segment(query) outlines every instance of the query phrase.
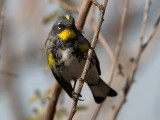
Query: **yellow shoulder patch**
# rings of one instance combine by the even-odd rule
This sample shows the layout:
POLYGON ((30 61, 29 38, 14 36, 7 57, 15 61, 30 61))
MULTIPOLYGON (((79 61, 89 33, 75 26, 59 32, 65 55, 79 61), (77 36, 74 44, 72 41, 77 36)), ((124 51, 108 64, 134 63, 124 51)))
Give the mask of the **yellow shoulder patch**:
POLYGON ((80 51, 85 52, 89 50, 89 46, 86 44, 80 44, 79 47, 80 51))
POLYGON ((70 19, 70 15, 66 15, 66 17, 65 15, 66 19, 70 20, 68 19, 70 19))
POLYGON ((76 37, 76 34, 73 29, 66 29, 64 30, 60 33, 57 35, 63 40, 70 40, 76 37))
POLYGON ((48 56, 48 60, 49 66, 50 68, 55 66, 55 59, 54 61, 52 53, 49 53, 48 56))

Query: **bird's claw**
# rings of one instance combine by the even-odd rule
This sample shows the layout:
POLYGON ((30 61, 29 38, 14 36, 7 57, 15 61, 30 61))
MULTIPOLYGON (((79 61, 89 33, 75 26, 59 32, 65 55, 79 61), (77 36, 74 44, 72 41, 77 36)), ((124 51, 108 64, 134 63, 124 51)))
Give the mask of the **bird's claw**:
POLYGON ((72 92, 72 97, 74 101, 80 100, 78 101, 84 101, 84 99, 82 99, 78 98, 83 96, 82 95, 75 92, 72 92))

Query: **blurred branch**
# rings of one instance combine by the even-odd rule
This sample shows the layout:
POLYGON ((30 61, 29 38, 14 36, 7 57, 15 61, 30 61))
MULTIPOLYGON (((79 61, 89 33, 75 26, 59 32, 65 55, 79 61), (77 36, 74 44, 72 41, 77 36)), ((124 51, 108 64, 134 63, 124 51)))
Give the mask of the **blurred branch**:
POLYGON ((54 114, 55 116, 57 102, 61 91, 62 90, 60 86, 55 79, 55 82, 51 90, 51 92, 49 98, 49 102, 47 107, 45 116, 44 120, 54 120, 54 114))
POLYGON ((19 76, 17 74, 5 71, 1 70, 0 69, 0 74, 3 74, 8 76, 17 78, 19 76))
POLYGON ((82 30, 84 26, 86 19, 87 16, 92 3, 90 0, 84 0, 84 2, 82 4, 78 17, 76 22, 76 26, 78 30, 82 30))
MULTIPOLYGON (((130 89, 132 84, 134 80, 134 76, 136 71, 138 67, 138 63, 137 63, 139 60, 144 50, 144 48, 142 47, 141 49, 143 49, 142 51, 140 50, 139 51, 137 56, 140 56, 134 61, 138 61, 133 63, 135 64, 132 65, 132 70, 129 76, 130 76, 127 80, 126 84, 125 84, 124 88, 120 93, 120 99, 117 105, 114 109, 114 111, 112 115, 110 120, 115 120, 115 119, 117 116, 122 106, 125 102, 126 98, 126 96, 128 93, 129 89, 130 89)), ((153 29, 146 43, 144 44, 146 44, 145 48, 147 47, 149 43, 148 41, 154 40, 152 39, 157 30, 159 25, 160 25, 160 20, 158 23, 153 29)))
MULTIPOLYGON (((3 0, 0 0, 0 49, 1 47, 2 41, 3 27, 3 0)), ((1 54, 0 57, 1 59, 1 54)))
POLYGON ((157 20, 153 30, 151 32, 148 39, 147 39, 146 43, 143 44, 143 51, 146 47, 146 45, 147 47, 149 43, 150 43, 154 36, 157 31, 158 28, 160 23, 160 15, 159 18, 157 20))
MULTIPOLYGON (((114 111, 112 115, 110 120, 114 120, 117 116, 122 106, 125 102, 126 98, 126 96, 128 93, 129 89, 130 89, 132 84, 134 80, 134 76, 136 71, 138 67, 138 63, 135 62, 132 66, 132 70, 129 76, 131 77, 129 78, 128 78, 123 90, 120 92, 120 99, 117 105, 114 109, 114 111)), ((138 52, 139 56, 136 60, 137 62, 137 60, 140 61, 137 59, 140 59, 141 55, 143 52, 144 51, 140 51, 138 52)), ((149 37, 148 40, 151 40, 153 37, 155 33, 153 35, 153 32, 152 32, 149 37)), ((155 28, 151 31, 154 31, 154 29, 156 33, 158 26, 160 25, 160 22, 159 22, 156 27, 157 28, 153 27, 155 28)), ((144 50, 143 47, 142 49, 144 50)))
POLYGON ((49 0, 52 2, 56 2, 58 4, 63 8, 69 11, 78 13, 78 11, 76 7, 74 6, 76 5, 70 5, 65 2, 61 0, 49 0))
MULTIPOLYGON (((114 59, 114 55, 113 52, 110 47, 108 43, 105 39, 101 32, 99 34, 99 40, 105 49, 105 50, 113 62, 114 59)), ((90 24, 92 29, 93 29, 94 33, 96 31, 96 27, 94 19, 95 7, 95 5, 92 5, 91 12, 88 18, 90 24)))
POLYGON ((108 83, 110 86, 113 80, 114 75, 117 67, 118 61, 119 63, 119 57, 122 43, 123 35, 124 28, 126 17, 128 10, 128 0, 125 0, 124 5, 122 16, 120 24, 119 33, 117 44, 115 50, 115 58, 111 69, 111 73, 109 79, 109 83, 108 83))
POLYGON ((115 120, 115 119, 117 116, 122 106, 125 102, 126 98, 126 96, 128 93, 128 92, 130 89, 134 80, 134 78, 136 71, 138 67, 139 61, 141 57, 143 52, 144 52, 144 48, 146 48, 152 39, 158 29, 159 25, 160 25, 160 21, 158 17, 158 19, 148 39, 147 40, 147 41, 144 45, 143 43, 144 37, 144 33, 146 25, 146 24, 148 17, 148 13, 150 6, 150 0, 147 0, 145 9, 143 21, 140 35, 140 41, 138 53, 133 63, 131 71, 128 77, 127 76, 127 81, 124 87, 120 93, 120 99, 116 107, 114 108, 113 113, 110 120, 115 120))
MULTIPOLYGON (((111 59, 113 62, 115 58, 115 56, 107 41, 102 34, 103 33, 99 33, 99 40, 105 49, 106 52, 111 59)), ((93 5, 91 9, 91 12, 88 18, 90 24, 92 29, 93 29, 94 33, 96 30, 96 26, 94 22, 94 10, 95 6, 93 5)), ((117 73, 124 77, 125 75, 123 72, 123 68, 121 63, 118 63, 118 70, 119 72, 117 73)))
MULTIPOLYGON (((125 22, 128 9, 128 0, 125 0, 123 11, 121 20, 120 24, 119 33, 118 39, 115 51, 115 57, 113 61, 113 65, 112 66, 110 75, 109 80, 108 86, 109 84, 110 86, 113 80, 114 75, 117 67, 117 65, 119 61, 118 58, 119 60, 119 56, 121 48, 123 35, 124 27, 125 22)), ((98 114, 100 110, 103 105, 102 105, 104 102, 101 104, 100 104, 94 113, 92 117, 92 120, 96 120, 98 114)))
MULTIPOLYGON (((55 98, 50 100, 46 110, 45 119, 43 120, 54 120, 55 111, 57 103, 61 89, 62 89, 57 82, 56 80, 53 86, 50 94, 51 98, 55 98)), ((77 19, 76 25, 77 29, 82 30, 86 19, 86 17, 88 13, 92 2, 90 0, 86 0, 82 3, 82 7, 79 13, 79 15, 77 19)))
POLYGON ((104 4, 99 7, 99 12, 100 10, 99 17, 99 18, 96 32, 95 32, 91 46, 92 49, 89 49, 88 54, 88 55, 85 66, 84 65, 84 69, 80 78, 79 79, 79 83, 78 87, 76 91, 76 94, 79 94, 76 96, 76 100, 73 101, 72 107, 69 115, 68 120, 72 120, 73 117, 76 111, 77 106, 79 97, 78 95, 79 95, 82 89, 84 82, 84 80, 90 65, 90 61, 92 57, 93 51, 93 50, 95 47, 97 43, 99 34, 103 20, 104 15, 105 11, 108 1, 109 0, 104 0, 104 4))
POLYGON ((103 8, 103 5, 99 3, 95 0, 91 0, 93 4, 99 8, 100 9, 104 9, 103 8), (102 7, 102 8, 101 8, 101 7, 102 7))
MULTIPOLYGON (((131 86, 131 84, 132 84, 135 73, 138 67, 137 65, 138 65, 140 58, 141 55, 143 51, 143 45, 144 37, 144 33, 146 25, 146 23, 148 19, 148 12, 150 5, 150 0, 147 0, 145 8, 143 21, 140 35, 140 41, 138 53, 133 63, 131 72, 128 79, 129 80, 128 83, 129 81, 129 86, 131 86)), ((129 90, 125 91, 128 92, 128 91, 129 90)))
POLYGON ((140 45, 142 45, 144 40, 144 36, 147 20, 148 22, 149 7, 150 9, 151 2, 152 1, 148 0, 146 4, 144 12, 144 16, 141 30, 140 37, 140 45))

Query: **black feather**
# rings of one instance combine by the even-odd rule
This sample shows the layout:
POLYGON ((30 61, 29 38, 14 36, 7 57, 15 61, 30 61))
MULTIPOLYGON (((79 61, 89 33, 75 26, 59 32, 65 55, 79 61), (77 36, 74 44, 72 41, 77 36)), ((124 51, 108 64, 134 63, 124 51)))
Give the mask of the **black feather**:
POLYGON ((61 76, 61 78, 56 75, 58 74, 54 73, 53 69, 52 72, 54 76, 62 88, 66 91, 68 95, 72 98, 72 92, 73 90, 70 82, 66 82, 61 76))

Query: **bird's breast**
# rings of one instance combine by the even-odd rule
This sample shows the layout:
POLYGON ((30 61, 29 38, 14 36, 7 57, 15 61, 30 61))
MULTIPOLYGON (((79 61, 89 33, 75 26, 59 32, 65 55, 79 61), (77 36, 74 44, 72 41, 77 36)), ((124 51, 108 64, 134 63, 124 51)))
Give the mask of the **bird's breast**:
POLYGON ((73 56, 72 55, 73 49, 69 48, 68 48, 64 50, 61 50, 61 54, 62 58, 61 57, 61 62, 65 63, 65 66, 69 65, 72 61, 73 60, 73 56))

